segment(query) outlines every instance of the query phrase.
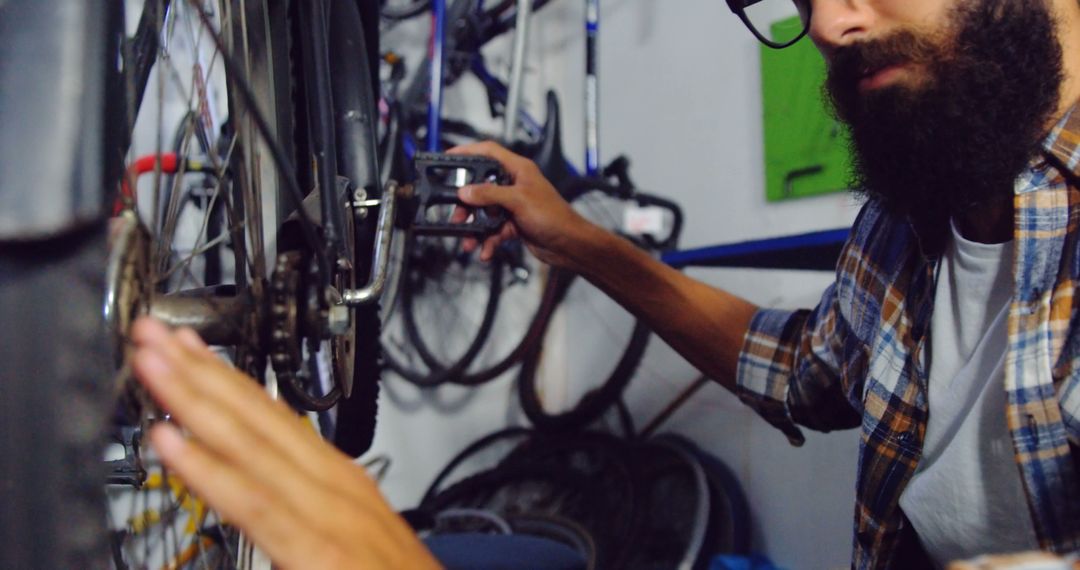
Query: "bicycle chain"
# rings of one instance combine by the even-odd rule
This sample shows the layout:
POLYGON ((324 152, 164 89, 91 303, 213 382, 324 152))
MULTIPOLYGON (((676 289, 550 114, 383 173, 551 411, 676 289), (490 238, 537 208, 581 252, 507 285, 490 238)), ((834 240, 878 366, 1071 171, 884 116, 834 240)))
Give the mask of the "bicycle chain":
MULTIPOLYGON (((302 364, 302 349, 299 331, 300 326, 298 297, 300 292, 300 281, 302 266, 302 254, 297 251, 288 251, 278 254, 270 282, 270 338, 268 354, 280 387, 295 382, 295 374, 302 364)), ((291 102, 291 111, 288 115, 288 124, 280 126, 279 133, 287 133, 289 141, 296 141, 297 133, 296 107, 300 96, 296 72, 296 58, 300 57, 297 44, 293 37, 294 29, 291 15, 292 7, 288 5, 283 12, 286 69, 291 102)))
POLYGON ((288 251, 278 255, 270 281, 270 330, 269 353, 271 364, 281 386, 295 383, 295 374, 302 364, 302 349, 299 331, 300 325, 298 298, 300 290, 303 257, 299 251, 288 251))

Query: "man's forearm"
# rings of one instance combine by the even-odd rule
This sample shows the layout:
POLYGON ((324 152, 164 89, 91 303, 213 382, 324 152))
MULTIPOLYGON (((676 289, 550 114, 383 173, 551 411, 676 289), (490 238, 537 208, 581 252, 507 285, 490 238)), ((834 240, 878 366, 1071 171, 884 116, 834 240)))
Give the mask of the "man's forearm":
POLYGON ((695 280, 653 258, 629 242, 593 225, 577 248, 569 254, 573 269, 644 321, 671 346, 698 369, 730 389, 734 388, 738 356, 756 306, 738 297, 695 280))

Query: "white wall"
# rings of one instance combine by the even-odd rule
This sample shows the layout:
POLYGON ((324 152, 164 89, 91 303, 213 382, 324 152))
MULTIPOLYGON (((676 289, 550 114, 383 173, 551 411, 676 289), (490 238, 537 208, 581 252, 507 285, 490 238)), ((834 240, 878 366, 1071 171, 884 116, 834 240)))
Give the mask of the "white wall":
MULTIPOLYGON (((846 194, 776 204, 765 203, 758 46, 722 1, 706 0, 603 0, 601 42, 601 141, 604 162, 623 152, 633 159, 632 175, 641 187, 678 200, 688 215, 683 247, 691 247, 849 226, 858 208, 846 194)), ((857 433, 824 434, 809 433, 805 447, 792 449, 783 437, 718 386, 710 385, 673 418, 667 428, 687 435, 731 465, 745 487, 756 518, 755 547, 789 568, 841 568, 849 563, 853 511, 857 433)), ((397 379, 388 379, 386 388, 408 402, 403 407, 383 398, 374 454, 388 453, 395 463, 382 487, 397 507, 411 506, 443 463, 472 439, 519 419, 510 377, 473 392, 450 388, 424 396, 397 379), (435 400, 461 403, 449 412, 435 400)), ((526 108, 542 116, 543 88, 554 87, 563 103, 565 147, 578 164, 582 155, 583 0, 558 0, 540 14, 533 30, 526 108)), ((763 305, 775 307, 813 306, 832 276, 826 273, 700 269, 689 274, 763 305)), ((652 417, 697 374, 669 348, 655 339, 627 397, 639 424, 652 417)), ((573 326, 563 331, 565 345, 579 346, 607 333, 599 325, 591 330, 573 326)), ((467 114, 484 106, 469 95, 451 97, 449 112, 467 114)), ((570 368, 594 366, 580 356, 569 363, 570 368)))

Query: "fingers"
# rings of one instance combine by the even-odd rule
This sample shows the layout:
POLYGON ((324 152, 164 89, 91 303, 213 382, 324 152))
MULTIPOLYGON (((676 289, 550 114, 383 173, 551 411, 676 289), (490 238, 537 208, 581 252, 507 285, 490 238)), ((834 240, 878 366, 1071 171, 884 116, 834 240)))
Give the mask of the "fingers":
MULTIPOLYGON (((153 393, 171 394, 166 391, 175 386, 163 381, 167 378, 188 389, 211 395, 241 412, 247 409, 254 409, 257 414, 269 413, 277 417, 291 415, 287 410, 269 400, 257 384, 219 359, 202 342, 192 330, 174 333, 155 319, 143 318, 136 321, 132 329, 132 338, 138 350, 135 356, 154 355, 168 368, 155 370, 140 379, 153 393)), ((185 409, 171 411, 182 413, 185 409)))
MULTIPOLYGON (((300 479, 311 479, 311 474, 305 472, 301 465, 296 465, 289 456, 279 452, 275 443, 267 440, 264 434, 250 428, 238 417, 217 401, 191 389, 177 374, 176 368, 154 351, 141 351, 135 355, 134 365, 137 373, 146 376, 153 376, 162 380, 153 392, 162 400, 170 402, 175 417, 200 441, 205 442, 204 448, 220 457, 226 458, 230 465, 252 467, 248 471, 252 473, 298 474, 300 479)), ((285 478, 270 480, 269 490, 276 492, 285 492, 289 489, 280 487, 285 478)), ((298 482, 313 486, 310 480, 303 480, 298 482)))
POLYGON ((516 238, 517 234, 515 227, 511 223, 507 223, 502 226, 499 232, 487 238, 484 242, 481 250, 480 257, 481 261, 490 261, 493 257, 496 250, 503 242, 516 238))
MULTIPOLYGON (((468 204, 476 207, 501 206, 513 216, 515 207, 519 204, 520 195, 515 187, 490 184, 482 184, 462 187, 458 191, 459 199, 468 204)), ((500 233, 486 239, 482 245, 480 257, 482 261, 489 261, 498 245, 505 238, 500 238, 500 233)), ((469 252, 474 251, 478 244, 477 240, 473 238, 466 238, 463 242, 463 250, 469 252)), ((504 223, 501 233, 513 227, 513 222, 504 223)))
POLYGON ((467 221, 472 212, 470 208, 459 206, 455 206, 449 220, 450 223, 459 224, 467 221))
POLYGON ((210 356, 216 356, 213 352, 203 341, 195 331, 189 328, 185 327, 178 330, 174 333, 177 340, 183 345, 194 352, 205 357, 210 356))
MULTIPOLYGON (((503 186, 492 184, 481 184, 461 187, 458 191, 458 196, 461 201, 475 207, 501 206, 513 216, 520 199, 519 190, 512 186, 503 186)), ((480 259, 486 261, 490 260, 500 240, 488 237, 482 245, 480 259)), ((465 238, 462 244, 463 252, 473 252, 479 244, 475 238, 465 238)), ((453 222, 462 222, 467 218, 459 215, 465 208, 457 208, 452 217, 453 222)), ((503 225, 503 230, 514 225, 510 222, 503 225)))
POLYGON ((520 193, 516 187, 485 183, 481 184, 464 186, 458 189, 458 198, 467 205, 477 207, 500 206, 512 212, 518 204, 520 193))
POLYGON ((157 424, 151 430, 150 439, 165 465, 179 476, 188 487, 214 507, 223 517, 244 529, 256 543, 263 547, 271 558, 287 566, 293 566, 289 561, 297 552, 312 551, 318 544, 296 544, 309 538, 296 527, 301 520, 292 509, 253 478, 223 461, 194 442, 184 439, 177 427, 167 424, 157 424))
POLYGON ((510 151, 504 147, 492 141, 483 141, 459 146, 448 150, 448 154, 480 155, 497 160, 515 181, 533 165, 531 161, 510 151))
POLYGON ((358 467, 319 438, 297 415, 279 402, 273 401, 256 383, 221 360, 188 328, 174 333, 155 320, 143 318, 136 322, 131 333, 136 345, 132 369, 151 394, 190 434, 187 438, 175 424, 158 423, 148 434, 163 463, 180 477, 188 487, 233 524, 245 531, 275 562, 275 568, 340 567, 345 563, 369 567, 436 567, 408 527, 382 499, 373 481, 358 467))
MULTIPOLYGON (((460 206, 456 206, 453 211, 449 220, 450 223, 455 224, 460 224, 466 222, 472 213, 472 209, 460 206)), ((462 239, 461 248, 466 253, 471 253, 477 246, 477 241, 473 238, 467 237, 462 239)))
POLYGON ((200 340, 191 339, 192 333, 174 334, 159 322, 152 319, 140 319, 133 325, 132 336, 136 346, 136 372, 144 372, 139 378, 152 394, 163 398, 163 404, 175 414, 183 415, 189 411, 185 401, 173 401, 177 388, 210 394, 240 411, 251 408, 260 414, 268 413, 274 416, 280 416, 286 412, 255 396, 263 394, 261 388, 221 361, 207 349, 189 347, 202 345, 200 340), (141 362, 146 368, 138 367, 141 362))
POLYGON ((401 518, 394 512, 373 487, 363 496, 351 497, 341 492, 350 488, 350 480, 339 481, 338 487, 314 487, 309 482, 294 478, 292 472, 253 472, 237 466, 205 448, 201 442, 185 438, 175 426, 162 423, 151 428, 149 437, 164 464, 184 481, 187 487, 210 504, 222 517, 241 529, 268 554, 278 568, 326 568, 349 567, 390 568, 438 568, 436 564, 401 518), (283 491, 266 486, 267 476, 291 482, 291 487, 283 491))
POLYGON ((229 366, 206 348, 193 332, 173 334, 157 321, 146 319, 137 322, 132 334, 138 348, 132 363, 137 376, 154 398, 211 451, 256 471, 268 470, 267 462, 272 462, 276 469, 292 468, 315 481, 332 481, 336 477, 349 477, 364 485, 372 485, 364 475, 318 437, 316 433, 287 407, 270 399, 258 384, 229 366), (196 344, 196 349, 189 348, 187 343, 196 344))

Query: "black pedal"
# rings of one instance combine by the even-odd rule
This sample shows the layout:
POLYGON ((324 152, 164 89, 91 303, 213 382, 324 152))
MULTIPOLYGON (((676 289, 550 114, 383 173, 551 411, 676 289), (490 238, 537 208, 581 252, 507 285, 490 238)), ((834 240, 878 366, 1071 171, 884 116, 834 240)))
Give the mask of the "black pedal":
POLYGON ((459 200, 457 193, 460 187, 478 183, 510 184, 511 180, 498 161, 486 157, 469 155, 456 155, 423 152, 415 154, 416 179, 414 189, 416 211, 411 228, 415 235, 483 238, 496 233, 509 218, 501 208, 494 211, 483 208, 471 209, 471 218, 468 222, 454 223, 449 220, 453 210, 450 206, 469 207, 459 200))

